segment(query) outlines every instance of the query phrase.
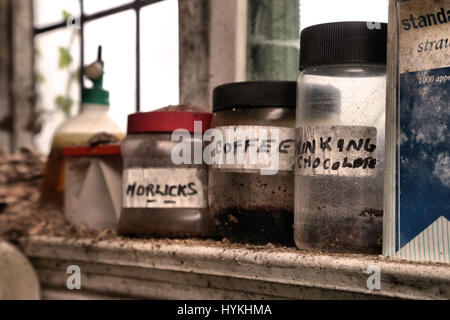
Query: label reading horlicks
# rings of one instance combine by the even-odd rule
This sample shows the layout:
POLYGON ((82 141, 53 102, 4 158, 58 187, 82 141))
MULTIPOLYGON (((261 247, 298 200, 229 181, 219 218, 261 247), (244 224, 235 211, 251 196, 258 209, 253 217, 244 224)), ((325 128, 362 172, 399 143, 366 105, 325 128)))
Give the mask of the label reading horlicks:
POLYGON ((311 127, 301 127, 296 129, 296 144, 295 161, 294 166, 296 175, 311 176, 326 175, 362 177, 369 176, 376 176, 377 172, 377 131, 375 127, 355 126, 315 126, 311 127))
POLYGON ((123 175, 123 208, 207 208, 207 194, 206 190, 207 182, 207 171, 194 168, 134 168, 130 169, 125 169, 123 175))

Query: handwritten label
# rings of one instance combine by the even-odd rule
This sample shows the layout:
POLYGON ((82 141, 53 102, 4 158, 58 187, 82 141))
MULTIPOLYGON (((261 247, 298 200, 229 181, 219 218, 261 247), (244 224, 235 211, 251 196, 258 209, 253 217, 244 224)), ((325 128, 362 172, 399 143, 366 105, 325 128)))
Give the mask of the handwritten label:
POLYGON ((207 208, 207 170, 203 170, 194 168, 135 168, 124 170, 123 179, 123 208, 207 208))
POLYGON ((270 168, 279 171, 293 171, 295 143, 295 129, 283 127, 261 126, 223 126, 215 128, 221 132, 223 139, 216 147, 216 152, 221 156, 221 163, 216 163, 211 166, 215 169, 226 170, 232 172, 252 172, 270 168))
POLYGON ((296 128, 295 172, 296 175, 309 175, 307 176, 322 175, 357 176, 376 176, 377 172, 376 168, 377 164, 376 155, 377 131, 375 127, 352 126, 318 126, 314 127, 296 128))

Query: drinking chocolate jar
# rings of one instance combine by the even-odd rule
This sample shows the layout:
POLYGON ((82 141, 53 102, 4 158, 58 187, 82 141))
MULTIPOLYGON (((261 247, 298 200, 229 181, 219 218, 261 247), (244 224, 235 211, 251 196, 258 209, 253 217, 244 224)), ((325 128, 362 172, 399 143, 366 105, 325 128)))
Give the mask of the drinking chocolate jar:
POLYGON ((333 251, 351 251, 371 253, 380 253, 382 232, 385 117, 386 87, 385 73, 386 53, 386 24, 381 24, 375 29, 373 23, 359 22, 345 22, 318 25, 307 28, 301 34, 300 74, 298 78, 295 170, 295 242, 300 249, 323 249, 333 251))
POLYGON ((221 134, 223 141, 215 147, 221 161, 210 166, 210 182, 209 199, 210 209, 216 218, 216 222, 220 234, 232 241, 261 244, 276 243, 288 245, 293 244, 293 176, 292 171, 294 148, 295 98, 296 82, 249 82, 225 84, 216 88, 213 95, 213 127, 221 134))
POLYGON ((192 236, 205 237, 215 235, 215 229, 213 219, 209 214, 207 201, 208 181, 208 170, 206 165, 194 160, 194 153, 203 148, 201 133, 209 128, 212 115, 207 113, 164 111, 162 112, 136 113, 129 116, 128 121, 128 134, 122 145, 122 153, 124 164, 122 198, 122 211, 119 223, 119 233, 132 235, 177 236, 192 236), (186 135, 183 139, 172 139, 172 131, 179 129, 186 135), (186 161, 177 161, 184 156, 186 161), (199 131, 198 135, 194 133, 195 129, 199 131))

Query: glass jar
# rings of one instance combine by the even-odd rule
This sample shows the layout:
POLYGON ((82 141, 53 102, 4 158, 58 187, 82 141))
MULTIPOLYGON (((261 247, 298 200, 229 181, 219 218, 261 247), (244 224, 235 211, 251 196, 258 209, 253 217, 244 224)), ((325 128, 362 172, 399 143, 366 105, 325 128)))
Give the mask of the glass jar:
POLYGON ((301 34, 300 74, 298 78, 295 170, 295 242, 300 249, 317 249, 338 252, 380 253, 383 215, 383 181, 385 149, 386 55, 386 24, 382 24, 380 29, 369 29, 366 22, 347 22, 317 25, 307 28, 301 34))
POLYGON ((209 181, 209 204, 216 221, 220 235, 232 241, 258 244, 275 243, 286 245, 293 245, 293 176, 292 171, 294 151, 295 99, 296 82, 277 82, 253 82, 233 83, 220 86, 214 90, 213 108, 214 110, 213 127, 221 133, 223 141, 219 148, 223 155, 222 162, 211 165, 209 181), (262 161, 263 156, 272 157, 272 161, 262 161), (228 161, 226 156, 231 154, 233 162, 228 161), (230 137, 239 132, 243 134, 230 137), (239 163, 239 155, 243 156, 239 163))
POLYGON ((194 157, 195 151, 202 150, 202 132, 210 127, 212 114, 208 113, 178 112, 150 112, 131 114, 128 119, 128 134, 122 144, 122 153, 124 164, 122 198, 122 211, 119 223, 119 233, 129 235, 172 237, 206 237, 215 235, 214 221, 208 210, 207 200, 208 184, 208 169, 206 164, 195 164, 194 157), (184 136, 172 138, 172 134, 176 129, 181 129, 184 136), (183 161, 179 161, 180 154, 186 156, 183 161))

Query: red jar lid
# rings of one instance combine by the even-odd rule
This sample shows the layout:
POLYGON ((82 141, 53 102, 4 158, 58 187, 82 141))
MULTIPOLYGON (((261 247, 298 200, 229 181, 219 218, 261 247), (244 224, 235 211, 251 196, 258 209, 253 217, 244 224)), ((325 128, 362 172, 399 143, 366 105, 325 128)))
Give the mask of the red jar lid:
POLYGON ((157 132, 172 132, 178 129, 185 129, 192 133, 195 132, 194 125, 194 121, 200 121, 202 124, 202 132, 204 132, 211 127, 212 113, 179 112, 161 111, 162 112, 154 111, 156 112, 138 113, 132 114, 128 116, 128 134, 136 133, 157 132))
POLYGON ((98 156, 121 156, 121 150, 120 145, 102 145, 94 147, 80 146, 72 147, 67 147, 63 149, 63 156, 68 157, 78 157, 89 156, 93 157, 98 156))

